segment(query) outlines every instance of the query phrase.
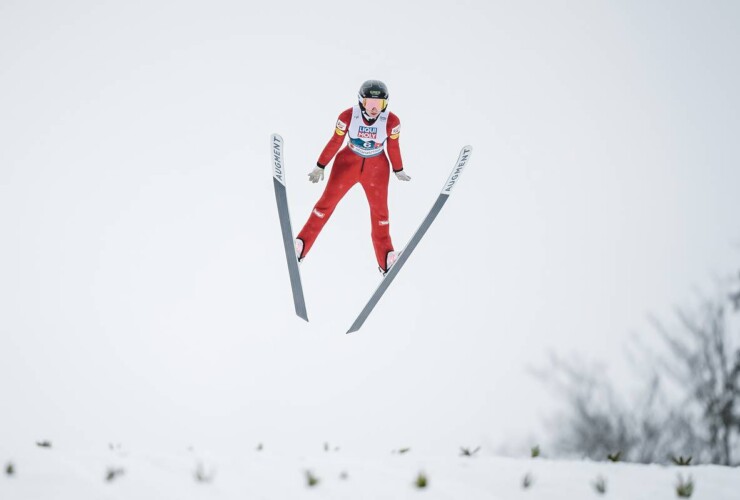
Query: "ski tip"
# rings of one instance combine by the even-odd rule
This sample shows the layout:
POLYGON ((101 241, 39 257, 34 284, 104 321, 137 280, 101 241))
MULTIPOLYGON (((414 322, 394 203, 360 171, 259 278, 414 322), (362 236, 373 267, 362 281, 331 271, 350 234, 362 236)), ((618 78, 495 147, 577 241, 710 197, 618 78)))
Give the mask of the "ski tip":
POLYGON ((354 325, 345 333, 348 334, 353 333, 359 330, 359 327, 355 327, 354 325))

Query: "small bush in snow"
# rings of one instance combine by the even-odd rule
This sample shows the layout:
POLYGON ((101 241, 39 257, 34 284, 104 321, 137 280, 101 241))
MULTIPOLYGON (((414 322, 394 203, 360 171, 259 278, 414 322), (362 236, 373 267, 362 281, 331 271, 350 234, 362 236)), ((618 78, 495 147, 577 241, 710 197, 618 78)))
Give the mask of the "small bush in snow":
POLYGON ((682 466, 689 466, 692 459, 691 455, 687 458, 682 457, 684 456, 674 457, 676 456, 672 457, 672 461, 675 465, 682 466))
POLYGON ((414 484, 418 489, 423 489, 427 487, 428 485, 428 478, 424 472, 419 472, 415 481, 414 484))
POLYGON ((473 456, 480 450, 480 446, 471 451, 469 448, 461 447, 461 456, 473 456))
POLYGON ((347 472, 346 471, 342 471, 339 476, 341 480, 347 480, 348 478, 349 477, 347 472))
POLYGON ((529 473, 525 474, 525 475, 522 480, 522 488, 525 489, 529 489, 532 485, 534 481, 534 477, 529 473))
POLYGON ((607 489, 607 484, 606 479, 602 476, 598 476, 596 480, 594 481, 593 485, 595 490, 600 494, 605 494, 607 489))
POLYGON ((9 462, 6 466, 5 471, 8 476, 11 476, 15 474, 15 470, 14 466, 12 462, 9 462))
POLYGON ((51 448, 52 446, 52 445, 50 441, 41 441, 36 443, 38 447, 51 448))
POLYGON ((540 449, 539 445, 537 445, 531 448, 531 456, 532 458, 536 458, 540 456, 540 449))
POLYGON ((315 487, 320 481, 320 479, 312 473, 313 472, 307 470, 305 473, 307 483, 308 487, 315 487))
POLYGON ((259 443, 256 449, 258 451, 262 451, 263 449, 263 444, 261 443, 259 443))
POLYGON ((194 476, 196 480, 201 483, 211 483, 213 480, 215 475, 214 471, 207 472, 202 462, 198 462, 194 476))
POLYGON ((106 481, 110 482, 114 481, 117 477, 121 476, 125 473, 124 469, 120 468, 115 468, 109 467, 106 473, 105 477, 106 481))
POLYGON ((694 484, 693 480, 690 475, 685 481, 679 473, 678 479, 678 483, 676 486, 676 492, 678 497, 685 498, 689 498, 692 496, 694 489, 694 484))
MULTIPOLYGON (((325 442, 324 445, 324 450, 325 452, 329 452, 330 450, 330 446, 328 442, 325 442)), ((337 446, 335 446, 333 451, 339 451, 340 448, 337 446)))
POLYGON ((615 463, 620 461, 621 459, 622 452, 620 451, 616 452, 618 453, 607 455, 608 460, 615 463))

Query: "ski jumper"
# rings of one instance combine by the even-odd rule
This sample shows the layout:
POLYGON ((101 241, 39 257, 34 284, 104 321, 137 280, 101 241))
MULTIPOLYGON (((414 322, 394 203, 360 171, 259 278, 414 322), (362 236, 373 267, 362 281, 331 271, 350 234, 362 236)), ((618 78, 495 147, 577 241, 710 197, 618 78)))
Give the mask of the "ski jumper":
POLYGON ((323 227, 331 216, 337 204, 355 184, 360 183, 366 195, 370 207, 371 235, 377 260, 380 268, 386 271, 386 259, 389 252, 393 251, 389 228, 389 216, 387 202, 388 186, 391 166, 395 173, 403 169, 398 138, 400 133, 400 120, 396 115, 386 110, 380 113, 372 123, 365 120, 358 104, 339 114, 334 133, 319 157, 317 165, 323 169, 336 155, 324 192, 314 207, 306 223, 296 238, 303 240, 303 250, 299 260, 308 253, 323 227), (349 139, 347 146, 340 150, 346 135, 349 139))

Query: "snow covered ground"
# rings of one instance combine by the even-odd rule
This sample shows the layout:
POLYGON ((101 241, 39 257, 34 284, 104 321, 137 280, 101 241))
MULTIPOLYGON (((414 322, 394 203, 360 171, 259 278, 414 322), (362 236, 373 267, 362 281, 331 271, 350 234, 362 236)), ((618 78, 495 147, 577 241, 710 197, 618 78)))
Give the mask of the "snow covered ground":
POLYGON ((331 446, 285 454, 272 451, 266 446, 217 455, 192 449, 151 451, 131 450, 115 445, 101 446, 100 450, 83 450, 55 446, 45 448, 32 444, 24 449, 0 449, 3 471, 0 483, 0 500, 72 499, 76 500, 125 499, 290 499, 311 498, 334 499, 393 499, 404 498, 486 500, 509 499, 556 499, 581 500, 602 498, 659 500, 677 498, 676 487, 680 477, 694 479, 694 492, 691 498, 713 500, 736 499, 740 488, 740 472, 735 468, 712 466, 683 467, 520 458, 504 458, 486 455, 482 451, 472 456, 463 456, 457 449, 445 456, 433 455, 421 456, 413 451, 384 450, 362 455, 331 446), (427 486, 421 489, 415 484, 421 473, 427 480, 427 486), (606 493, 600 494, 595 486, 601 477, 604 481, 606 493), (526 476, 532 481, 528 488, 522 487, 526 476), (309 487, 309 477, 316 478, 319 482, 309 487), (8 464, 12 464, 12 474, 8 474, 8 464))

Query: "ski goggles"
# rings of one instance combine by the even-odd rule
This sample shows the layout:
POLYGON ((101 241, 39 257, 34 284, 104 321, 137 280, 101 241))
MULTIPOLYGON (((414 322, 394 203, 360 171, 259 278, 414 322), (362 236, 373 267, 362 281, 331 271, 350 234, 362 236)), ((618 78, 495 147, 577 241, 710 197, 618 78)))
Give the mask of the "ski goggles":
POLYGON ((381 111, 384 110, 387 104, 387 99, 369 98, 363 98, 363 107, 367 110, 374 108, 376 108, 381 111))

